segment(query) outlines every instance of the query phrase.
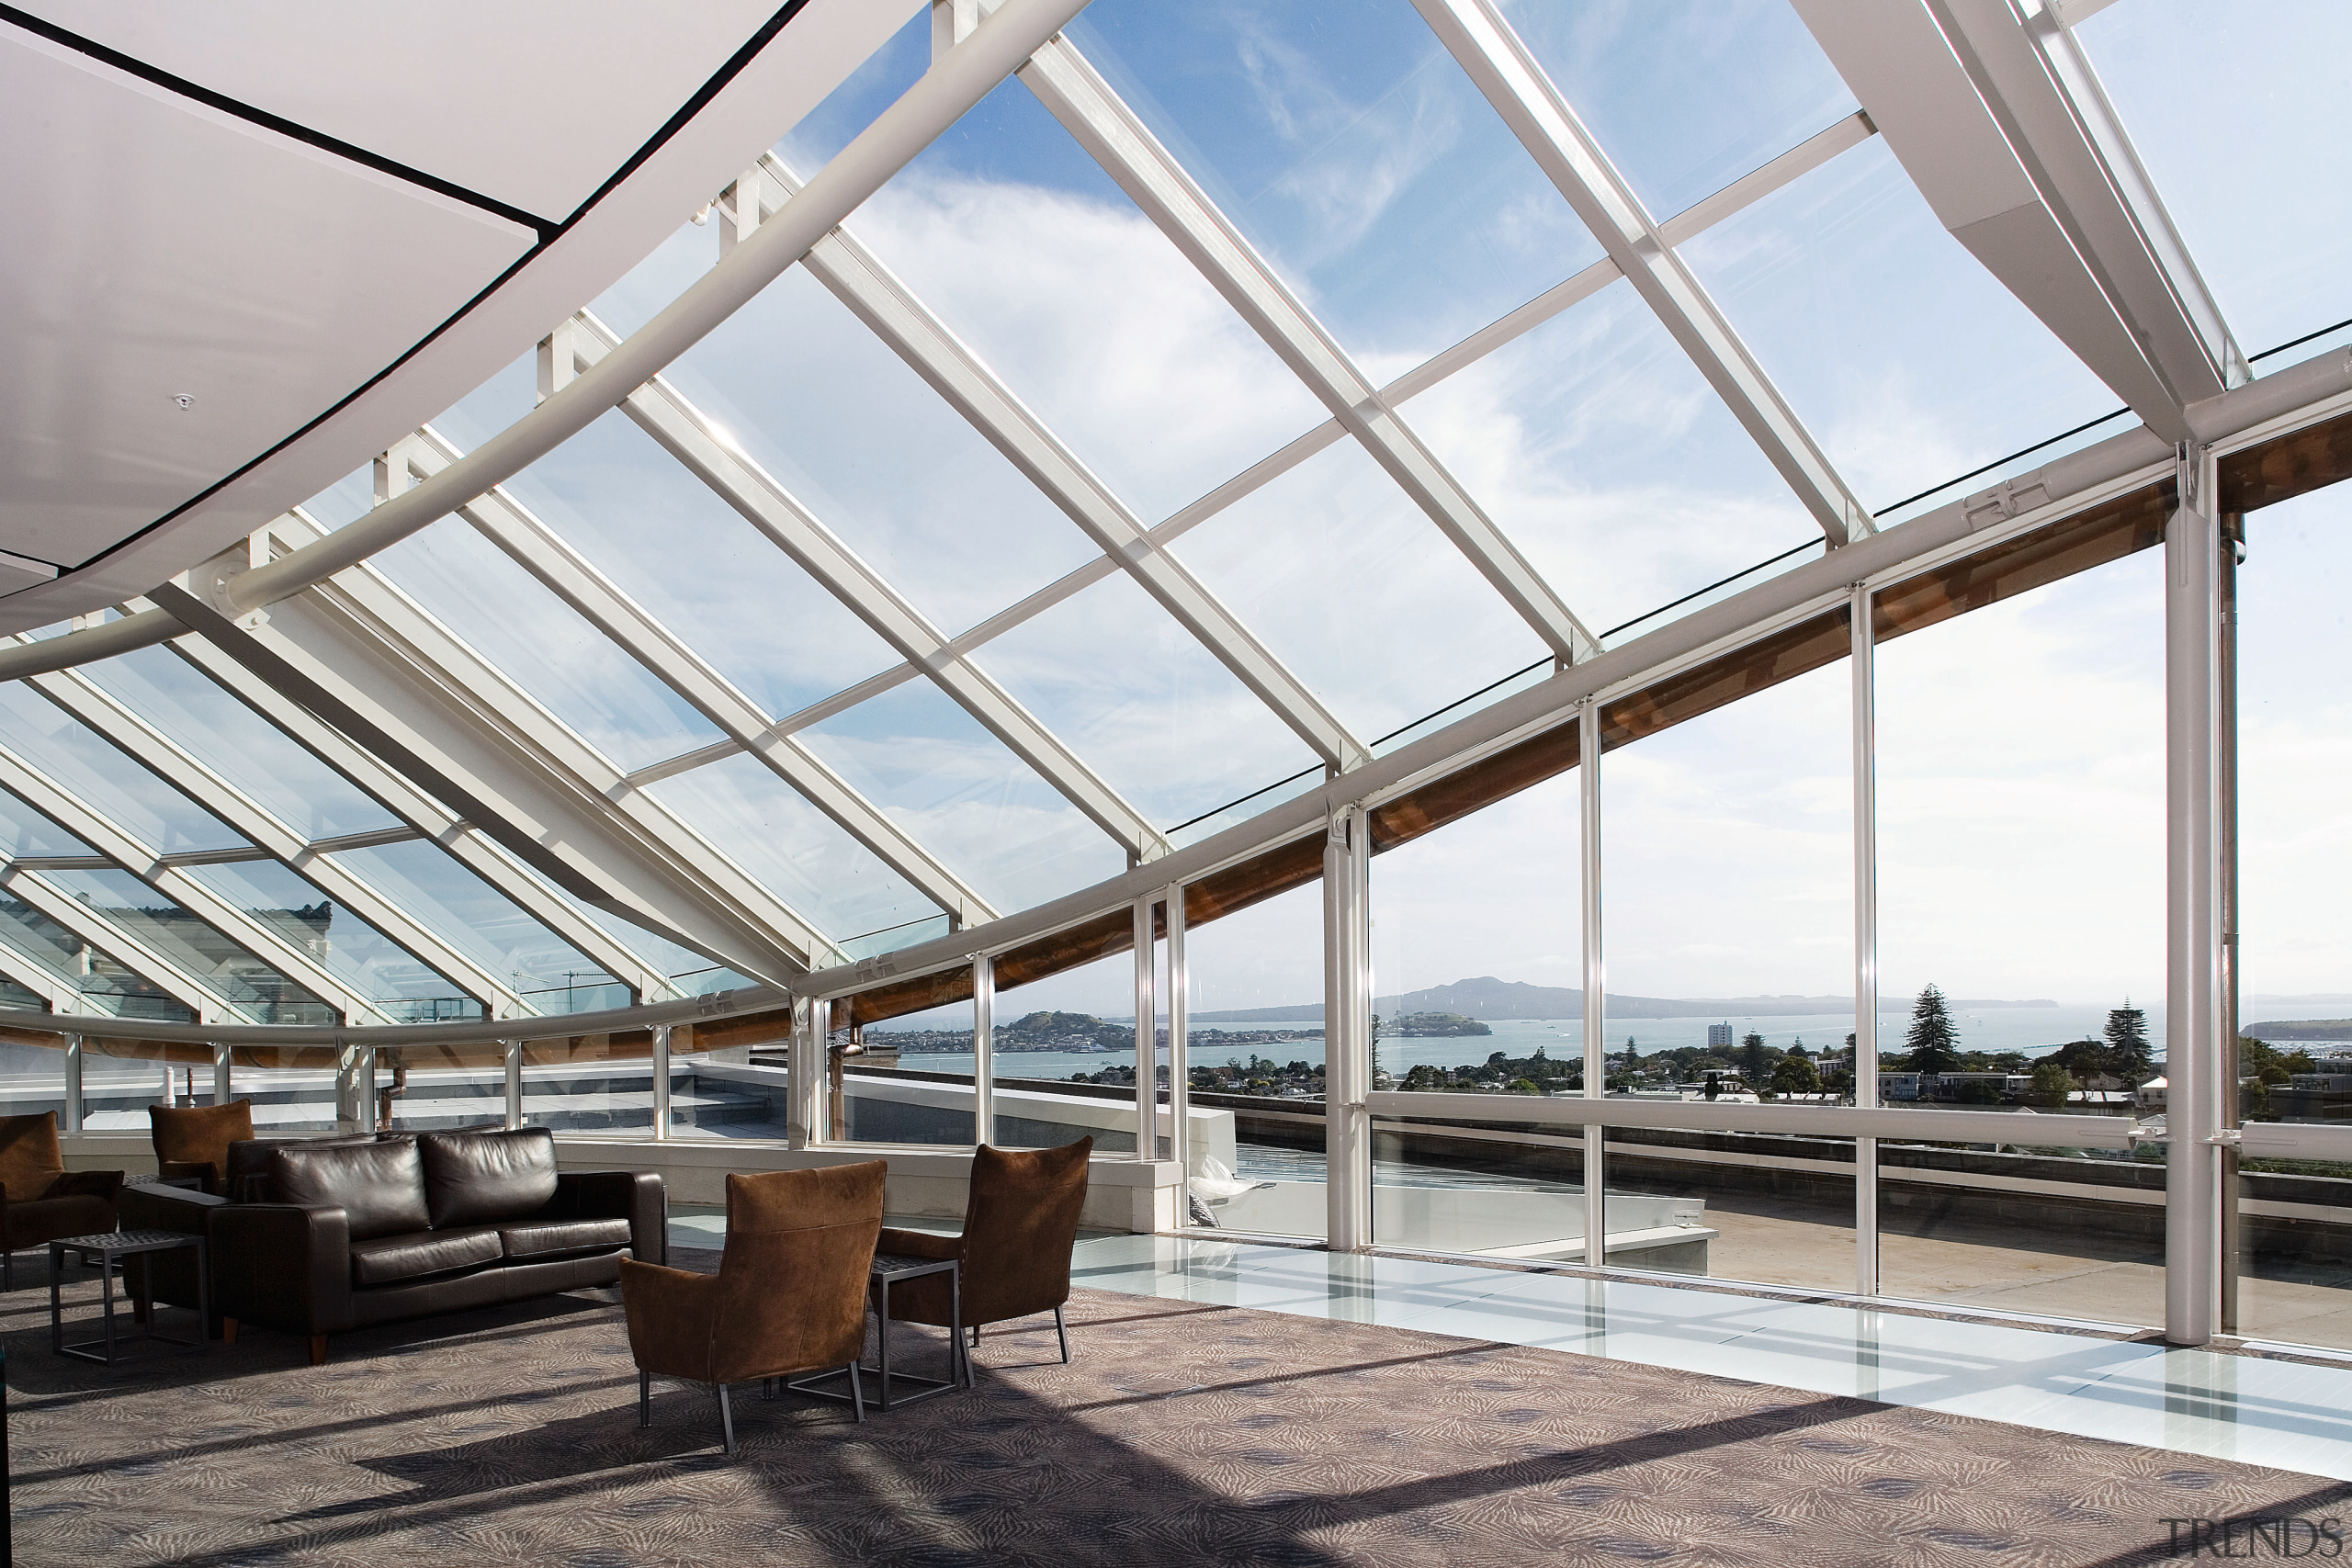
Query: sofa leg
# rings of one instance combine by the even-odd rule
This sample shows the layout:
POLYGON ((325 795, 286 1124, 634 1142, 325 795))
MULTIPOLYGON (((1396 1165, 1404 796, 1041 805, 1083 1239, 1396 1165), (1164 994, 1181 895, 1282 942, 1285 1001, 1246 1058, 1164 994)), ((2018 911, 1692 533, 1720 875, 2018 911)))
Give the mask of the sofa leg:
POLYGON ((236 1343, 240 1320, 233 1317, 224 1316, 221 1321, 221 1341, 224 1346, 232 1346, 236 1343))
POLYGON ((650 1391, 650 1373, 640 1370, 639 1378, 639 1428, 650 1428, 651 1425, 650 1391))
POLYGON ((1059 1341, 1062 1363, 1069 1364, 1071 1359, 1064 1315, 1064 1307, 1058 1304, 1053 1309, 1057 1331, 1059 1341))
POLYGON ((310 1337, 310 1364, 314 1367, 323 1364, 326 1359, 327 1335, 315 1335, 310 1337))
POLYGON ((729 1457, 736 1456, 737 1446, 731 1420, 731 1410, 728 1384, 721 1382, 717 1385, 718 1399, 722 1426, 724 1453, 729 1457))

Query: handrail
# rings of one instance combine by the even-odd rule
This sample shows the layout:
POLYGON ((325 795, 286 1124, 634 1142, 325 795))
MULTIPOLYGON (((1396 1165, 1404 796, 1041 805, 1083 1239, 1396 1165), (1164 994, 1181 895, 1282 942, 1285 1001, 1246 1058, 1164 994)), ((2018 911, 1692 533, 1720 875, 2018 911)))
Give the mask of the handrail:
POLYGON ((2143 1130, 2135 1121, 2119 1118, 2006 1111, 1676 1100, 1374 1090, 1365 1095, 1366 1111, 1374 1115, 1432 1120, 1601 1125, 1670 1130, 1790 1134, 1972 1143, 2131 1148, 2143 1130))

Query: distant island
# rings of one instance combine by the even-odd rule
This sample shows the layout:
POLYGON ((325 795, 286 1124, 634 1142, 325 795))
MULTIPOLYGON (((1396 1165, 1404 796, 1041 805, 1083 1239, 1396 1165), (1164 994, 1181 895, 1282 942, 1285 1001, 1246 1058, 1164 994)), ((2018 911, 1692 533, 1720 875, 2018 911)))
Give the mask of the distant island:
POLYGON ((2268 1021, 2242 1025, 2239 1031, 2240 1035, 2268 1042, 2316 1041, 2352 1041, 2352 1019, 2268 1021))
MULTIPOLYGON (((1475 1020, 1581 1018, 1585 994, 1578 988, 1537 986, 1485 976, 1397 996, 1375 998, 1374 1010, 1400 1021, 1408 1015, 1450 1013, 1475 1020)), ((1606 1012, 1611 1019, 1740 1018, 1849 1014, 1854 1007, 1852 997, 1789 995, 1737 998, 1660 998, 1610 993, 1606 1012)), ((1193 1013, 1195 1023, 1321 1022, 1325 1011, 1320 1001, 1280 1007, 1193 1013)), ((1954 1010, 2057 1007, 2052 999, 1953 998, 1948 1003, 1954 1010)), ((1885 998, 1890 1012, 1908 1006, 1907 998, 1885 998)))

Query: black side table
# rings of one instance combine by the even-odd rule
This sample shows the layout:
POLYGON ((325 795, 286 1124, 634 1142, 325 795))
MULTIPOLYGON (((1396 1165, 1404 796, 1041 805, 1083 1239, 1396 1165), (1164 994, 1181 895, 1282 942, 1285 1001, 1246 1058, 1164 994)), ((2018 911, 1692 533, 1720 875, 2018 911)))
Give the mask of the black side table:
MULTIPOLYGON (((958 1261, 876 1253, 869 1269, 869 1290, 878 1320, 878 1367, 861 1367, 861 1371, 879 1373, 877 1408, 886 1411, 892 1407, 892 1381, 920 1384, 918 1392, 900 1395, 898 1404, 910 1403, 959 1387, 971 1387, 970 1363, 960 1320, 960 1269, 958 1261), (949 1377, 934 1379, 891 1370, 889 1290, 896 1282, 942 1273, 949 1277, 951 1304, 949 1377)), ((836 1371, 786 1383, 791 1390, 847 1402, 856 1397, 815 1385, 846 1376, 846 1371, 836 1371)))
POLYGON ((51 1242, 51 1308, 53 1351, 111 1367, 118 1358, 118 1338, 115 1322, 115 1260, 134 1254, 160 1253, 187 1247, 195 1248, 198 1294, 197 1332, 194 1339, 176 1339, 155 1333, 152 1311, 143 1338, 203 1350, 210 1318, 207 1239, 199 1235, 163 1231, 127 1231, 62 1238, 51 1242), (62 1277, 65 1253, 97 1254, 102 1275, 104 1337, 70 1346, 64 1343, 62 1312, 62 1277), (103 1355, 92 1348, 103 1343, 103 1355))

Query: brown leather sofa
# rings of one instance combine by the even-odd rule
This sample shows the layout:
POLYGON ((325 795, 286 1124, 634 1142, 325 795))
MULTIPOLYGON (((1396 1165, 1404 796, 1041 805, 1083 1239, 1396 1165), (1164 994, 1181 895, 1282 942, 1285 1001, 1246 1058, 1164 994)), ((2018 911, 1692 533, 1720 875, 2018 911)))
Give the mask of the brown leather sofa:
POLYGON ((118 1227, 115 1200, 122 1182, 122 1171, 65 1172, 54 1111, 0 1118, 0 1290, 13 1290, 13 1253, 64 1237, 113 1231, 118 1227))
MULTIPOLYGON (((201 1226, 209 1238, 213 1296, 224 1339, 234 1341, 240 1324, 257 1324, 307 1336, 314 1365, 323 1361, 327 1337, 354 1328, 618 1282, 623 1258, 666 1261, 664 1187, 660 1176, 624 1171, 559 1173, 551 1134, 543 1128, 482 1130, 277 1145, 270 1152, 265 1201, 188 1204, 158 1194, 140 1204, 142 1226, 175 1212, 177 1229, 201 1226)), ((158 1269, 154 1290, 171 1303, 193 1284, 158 1269)))

